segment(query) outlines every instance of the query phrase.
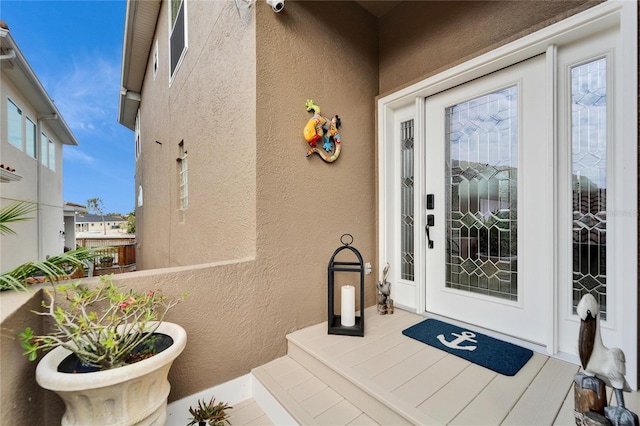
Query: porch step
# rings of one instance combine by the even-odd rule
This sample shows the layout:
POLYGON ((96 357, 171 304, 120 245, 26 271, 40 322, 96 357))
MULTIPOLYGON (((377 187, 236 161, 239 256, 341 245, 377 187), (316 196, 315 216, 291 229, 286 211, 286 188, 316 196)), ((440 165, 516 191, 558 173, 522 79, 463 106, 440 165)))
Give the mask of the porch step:
POLYGON ((402 330, 423 320, 421 316, 398 310, 392 315, 378 316, 375 307, 365 310, 365 337, 328 335, 326 322, 287 335, 289 354, 253 370, 253 375, 299 425, 371 425, 500 424, 574 424, 572 382, 578 366, 536 353, 516 376, 506 377, 404 336, 402 330))

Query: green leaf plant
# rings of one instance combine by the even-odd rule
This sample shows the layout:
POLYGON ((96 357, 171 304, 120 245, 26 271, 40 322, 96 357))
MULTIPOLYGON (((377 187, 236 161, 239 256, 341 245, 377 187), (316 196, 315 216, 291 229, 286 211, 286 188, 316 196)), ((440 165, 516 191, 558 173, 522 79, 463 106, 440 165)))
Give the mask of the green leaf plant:
MULTIPOLYGON (((26 286, 33 277, 38 277, 50 282, 58 281, 62 279, 68 279, 75 270, 84 271, 91 260, 98 255, 96 249, 79 248, 49 258, 44 261, 31 261, 23 264, 8 272, 0 274, 0 291, 9 290, 26 290, 26 286)), ((7 225, 10 224, 35 219, 27 215, 39 210, 36 203, 25 201, 17 201, 0 209, 0 235, 16 235, 15 231, 7 225)))
POLYGON ((115 368, 125 365, 133 349, 146 342, 153 341, 153 335, 171 308, 186 298, 186 293, 177 299, 169 299, 158 291, 150 291, 146 293, 137 293, 132 290, 126 291, 113 284, 111 276, 102 276, 100 284, 93 289, 83 285, 79 282, 58 285, 44 290, 48 300, 42 300, 43 311, 32 311, 38 315, 48 317, 52 323, 52 331, 45 335, 35 335, 29 326, 18 335, 25 350, 24 354, 32 361, 36 360, 38 352, 45 352, 58 347, 63 347, 74 353, 86 366, 91 366, 102 370, 115 368))
POLYGON ((229 415, 224 411, 228 409, 232 409, 232 407, 223 402, 215 403, 215 398, 213 398, 207 403, 203 400, 198 400, 197 406, 189 408, 189 412, 193 417, 191 421, 187 426, 197 425, 202 422, 206 422, 211 426, 223 426, 224 422, 231 424, 228 419, 229 415))
POLYGON ((25 263, 10 271, 0 275, 0 291, 9 290, 26 290, 26 285, 30 284, 30 279, 34 277, 39 277, 52 283, 62 280, 69 279, 71 274, 76 270, 84 271, 92 260, 99 255, 96 248, 86 248, 82 247, 54 256, 49 257, 46 261, 32 261, 25 263))

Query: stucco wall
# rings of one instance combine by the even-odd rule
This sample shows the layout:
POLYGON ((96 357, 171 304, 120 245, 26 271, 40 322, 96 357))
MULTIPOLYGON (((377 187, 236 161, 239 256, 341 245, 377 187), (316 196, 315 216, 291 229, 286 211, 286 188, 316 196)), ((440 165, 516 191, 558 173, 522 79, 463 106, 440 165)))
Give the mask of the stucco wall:
MULTIPOLYGON (((375 19, 352 2, 290 2, 280 14, 275 14, 267 7, 258 7, 257 12, 257 113, 258 123, 257 136, 258 252, 265 297, 271 297, 275 304, 269 307, 269 314, 282 317, 280 302, 288 311, 284 326, 290 330, 326 320, 327 268, 329 258, 340 245, 340 236, 345 233, 353 234, 354 245, 376 270, 376 228, 374 100, 377 89, 377 40, 375 19), (316 155, 305 158, 309 146, 302 136, 303 127, 312 115, 305 110, 305 101, 311 97, 321 108, 322 115, 330 117, 337 113, 341 119, 342 153, 336 162, 329 164, 316 155)), ((375 274, 365 276, 366 305, 374 304, 375 274)), ((273 332, 277 336, 278 331, 274 325, 273 332)))
POLYGON ((384 94, 434 74, 519 38, 601 2, 590 0, 537 0, 530 1, 404 1, 380 19, 380 94, 384 94))
POLYGON ((19 425, 27 423, 35 425, 45 425, 46 402, 45 391, 35 383, 35 369, 38 362, 31 362, 22 354, 23 350, 16 336, 28 326, 33 329, 34 333, 41 334, 42 328, 42 320, 34 315, 29 311, 39 309, 43 291, 39 290, 34 294, 18 292, 3 292, 0 301, 0 314, 2 331, 0 335, 0 351, 2 355, 2 361, 0 365, 0 393, 3 397, 0 404, 0 416, 3 424, 19 425))
POLYGON ((139 268, 143 269, 204 263, 253 255, 255 250, 255 22, 248 16, 239 16, 234 2, 186 1, 188 21, 188 50, 169 87, 167 3, 162 5, 155 37, 158 42, 159 56, 158 73, 154 80, 151 54, 142 93, 141 112, 142 153, 137 162, 136 186, 143 186, 143 207, 136 209, 139 268), (179 208, 178 163, 180 141, 187 150, 189 206, 183 216, 179 208))
MULTIPOLYGON (((185 290, 193 295, 170 316, 186 328, 189 336, 188 346, 171 371, 173 400, 248 373, 250 369, 286 353, 286 333, 327 319, 327 264, 343 233, 351 233, 365 261, 375 262, 375 194, 374 99, 378 88, 376 19, 351 2, 321 3, 288 3, 285 11, 276 15, 261 1, 247 14, 236 11, 235 2, 188 2, 189 30, 188 51, 173 83, 168 87, 168 71, 162 61, 154 81, 150 63, 142 93, 141 116, 142 153, 138 160, 136 184, 143 184, 144 204, 137 211, 137 234, 140 238, 140 272, 115 276, 117 281, 143 289, 161 287, 168 293, 185 290), (340 114, 343 152, 335 164, 326 164, 318 157, 305 158, 308 148, 301 131, 311 115, 304 107, 307 98, 313 98, 326 115, 340 114), (177 210, 177 143, 184 139, 189 159, 189 207, 184 223, 180 223, 177 210), (198 265, 158 270, 147 269, 177 265, 198 265), (225 264, 205 264, 222 259, 225 264)), ((159 39, 159 58, 166 58, 166 8, 163 3, 155 38, 159 39)), ((374 304, 375 274, 366 276, 366 305, 374 304)))

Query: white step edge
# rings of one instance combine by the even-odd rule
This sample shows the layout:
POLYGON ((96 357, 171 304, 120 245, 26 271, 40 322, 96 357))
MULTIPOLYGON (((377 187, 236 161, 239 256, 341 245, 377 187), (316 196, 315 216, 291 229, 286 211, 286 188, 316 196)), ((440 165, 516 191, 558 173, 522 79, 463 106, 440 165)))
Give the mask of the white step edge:
POLYGON ((298 424, 290 414, 283 407, 276 399, 263 385, 257 377, 250 373, 253 392, 253 398, 263 411, 275 425, 282 426, 297 426, 298 424))

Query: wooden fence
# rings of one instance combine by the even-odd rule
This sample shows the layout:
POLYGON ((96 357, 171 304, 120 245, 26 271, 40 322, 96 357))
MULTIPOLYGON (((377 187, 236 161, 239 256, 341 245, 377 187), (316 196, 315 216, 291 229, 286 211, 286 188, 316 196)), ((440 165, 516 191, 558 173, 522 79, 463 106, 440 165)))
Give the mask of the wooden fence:
POLYGON ((120 268, 135 266, 136 260, 135 250, 136 246, 135 242, 135 238, 77 238, 76 241, 77 246, 84 247, 95 247, 96 251, 99 255, 95 258, 94 264, 96 268, 120 268))

